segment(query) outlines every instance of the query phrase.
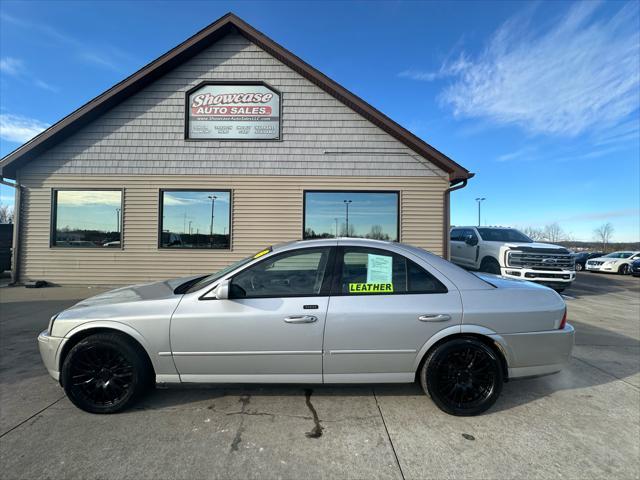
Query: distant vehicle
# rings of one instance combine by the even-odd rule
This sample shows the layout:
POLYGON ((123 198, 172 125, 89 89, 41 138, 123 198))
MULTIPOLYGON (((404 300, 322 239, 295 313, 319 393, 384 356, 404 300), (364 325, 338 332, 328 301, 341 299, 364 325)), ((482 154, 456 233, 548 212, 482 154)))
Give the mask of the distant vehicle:
POLYGON ((77 407, 93 413, 116 413, 134 404, 152 383, 412 383, 417 380, 439 408, 452 415, 478 415, 494 405, 506 380, 555 373, 568 362, 574 343, 574 329, 567 321, 566 303, 558 293, 534 283, 470 273, 427 251, 404 244, 362 239, 335 239, 292 242, 263 250, 212 274, 120 288, 80 302, 52 317, 48 327, 37 339, 45 366, 77 407))
POLYGON ((638 260, 634 260, 631 265, 631 274, 635 277, 639 277, 640 275, 640 259, 636 259, 638 260))
POLYGON ((0 273, 11 269, 12 248, 13 236, 13 224, 0 224, 0 273))
POLYGON ((573 255, 575 262, 575 270, 580 271, 584 270, 586 265, 586 261, 590 259, 600 257, 606 254, 603 252, 580 252, 578 253, 574 253, 573 255))
POLYGON ((118 248, 121 247, 121 243, 120 240, 115 240, 117 241, 112 241, 104 243, 103 246, 104 247, 114 247, 118 248))
POLYGON ((603 256, 588 260, 586 264, 586 269, 589 271, 593 271, 611 273, 617 273, 625 276, 631 272, 631 265, 633 261, 640 258, 640 251, 618 251, 603 256))
POLYGON ((451 261, 464 268, 500 275, 510 278, 529 280, 548 286, 559 292, 570 286, 575 279, 574 259, 570 252, 563 247, 545 243, 537 243, 516 229, 501 227, 453 227, 450 234, 451 246, 451 261))

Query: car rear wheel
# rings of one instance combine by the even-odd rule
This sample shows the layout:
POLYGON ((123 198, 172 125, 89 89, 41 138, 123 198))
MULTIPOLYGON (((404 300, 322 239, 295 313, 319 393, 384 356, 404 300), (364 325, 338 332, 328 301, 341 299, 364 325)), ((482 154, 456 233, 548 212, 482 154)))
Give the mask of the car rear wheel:
POLYGON ((630 271, 630 267, 628 264, 624 264, 620 266, 618 270, 618 273, 622 275, 628 275, 630 271))
POLYGON ((64 361, 61 373, 61 382, 69 399, 80 409, 93 413, 117 413, 132 405, 149 387, 152 376, 148 362, 143 353, 124 337, 117 334, 101 333, 89 336, 79 342, 69 352, 64 361))
POLYGON ((424 390, 441 410, 449 414, 459 416, 473 416, 484 412, 492 406, 500 395, 503 384, 503 372, 501 362, 496 353, 489 347, 478 340, 471 338, 456 338, 440 345, 431 352, 424 363, 420 373, 421 384, 424 390))

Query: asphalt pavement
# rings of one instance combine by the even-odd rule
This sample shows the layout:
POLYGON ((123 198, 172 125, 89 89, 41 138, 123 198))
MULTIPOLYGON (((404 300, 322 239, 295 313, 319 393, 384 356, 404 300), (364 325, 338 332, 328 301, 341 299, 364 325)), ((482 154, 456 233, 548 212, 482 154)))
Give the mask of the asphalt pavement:
POLYGON ((100 290, 58 287, 35 290, 7 287, 0 288, 0 466, 3 478, 401 478, 542 478, 640 478, 640 278, 579 272, 578 280, 566 293, 570 321, 576 328, 576 345, 571 363, 561 373, 543 378, 509 382, 495 406, 483 416, 467 418, 452 417, 439 411, 417 385, 370 385, 333 387, 313 385, 184 387, 153 391, 137 408, 118 415, 93 415, 78 410, 67 400, 60 386, 47 375, 37 352, 36 337, 54 313, 100 290))

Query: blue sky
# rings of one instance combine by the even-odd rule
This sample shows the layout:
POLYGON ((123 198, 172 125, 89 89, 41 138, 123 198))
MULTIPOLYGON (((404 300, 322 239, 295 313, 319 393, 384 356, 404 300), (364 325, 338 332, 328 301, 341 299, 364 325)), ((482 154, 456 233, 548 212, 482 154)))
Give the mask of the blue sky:
MULTIPOLYGON (((576 239, 592 240, 592 229, 609 220, 615 227, 614 241, 640 240, 640 43, 638 2, 376 2, 19 2, 3 1, 0 6, 0 154, 7 154, 34 133, 56 121, 230 10, 238 15, 475 173, 467 188, 452 195, 452 220, 456 225, 476 222, 476 197, 484 196, 483 223, 522 226, 539 226, 556 221, 576 239)), ((13 197, 10 189, 0 188, 0 201, 7 203, 13 197)))

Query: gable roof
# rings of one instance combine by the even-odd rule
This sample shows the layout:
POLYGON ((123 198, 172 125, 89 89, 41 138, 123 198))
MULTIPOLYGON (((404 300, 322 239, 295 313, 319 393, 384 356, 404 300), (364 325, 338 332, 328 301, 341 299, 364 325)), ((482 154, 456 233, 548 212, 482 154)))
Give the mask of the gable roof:
POLYGON ((15 178, 17 169, 40 154, 127 98, 139 91, 177 66, 200 52, 231 32, 237 32, 371 122, 393 137, 449 174, 451 184, 470 178, 475 175, 395 122, 378 110, 254 28, 232 13, 228 13, 188 39, 82 106, 0 160, 1 176, 8 178, 15 178))

